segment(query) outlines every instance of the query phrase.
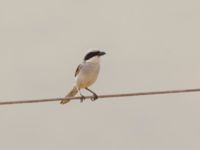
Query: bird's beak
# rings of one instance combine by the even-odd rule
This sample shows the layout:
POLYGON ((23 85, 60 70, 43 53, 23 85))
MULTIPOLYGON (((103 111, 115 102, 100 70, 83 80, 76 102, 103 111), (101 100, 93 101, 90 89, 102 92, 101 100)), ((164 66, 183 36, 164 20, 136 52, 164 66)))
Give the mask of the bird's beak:
POLYGON ((102 56, 106 54, 105 52, 100 52, 99 56, 102 56))

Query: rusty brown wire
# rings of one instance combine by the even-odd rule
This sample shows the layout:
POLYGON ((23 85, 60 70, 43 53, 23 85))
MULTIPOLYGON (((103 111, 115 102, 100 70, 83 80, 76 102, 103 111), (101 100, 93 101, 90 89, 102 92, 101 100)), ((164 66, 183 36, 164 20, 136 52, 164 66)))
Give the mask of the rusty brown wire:
MULTIPOLYGON (((157 91, 143 92, 133 93, 117 94, 103 95, 99 95, 98 98, 111 98, 124 97, 137 96, 154 95, 168 94, 183 93, 200 92, 200 89, 198 88, 196 89, 191 89, 177 90, 173 90, 157 91)), ((54 98, 44 99, 28 100, 24 100, 8 101, 0 101, 0 105, 4 105, 19 104, 36 103, 49 102, 62 101, 60 100, 66 99, 77 100, 82 98, 80 97, 68 97, 64 98, 54 98)), ((89 99, 93 98, 93 96, 86 96, 85 99, 89 99)))

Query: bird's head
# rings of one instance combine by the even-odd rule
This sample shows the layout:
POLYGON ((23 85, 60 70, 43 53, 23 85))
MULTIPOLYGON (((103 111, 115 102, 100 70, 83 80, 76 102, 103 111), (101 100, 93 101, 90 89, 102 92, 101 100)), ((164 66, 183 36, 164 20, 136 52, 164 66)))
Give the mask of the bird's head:
POLYGON ((86 62, 98 63, 100 61, 100 57, 106 54, 105 52, 98 50, 93 50, 91 51, 90 51, 85 55, 84 60, 86 62))

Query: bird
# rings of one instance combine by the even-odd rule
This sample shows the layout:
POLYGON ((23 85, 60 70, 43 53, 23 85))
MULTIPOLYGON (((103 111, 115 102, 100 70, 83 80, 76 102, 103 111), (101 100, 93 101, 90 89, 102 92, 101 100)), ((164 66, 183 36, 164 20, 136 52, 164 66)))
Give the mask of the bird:
POLYGON ((107 53, 99 50, 92 50, 87 53, 83 59, 83 63, 79 64, 75 72, 75 82, 71 90, 70 91, 64 98, 66 98, 66 99, 61 100, 60 104, 65 104, 69 102, 71 100, 66 97, 74 97, 78 92, 81 96, 81 101, 82 103, 85 99, 84 95, 81 93, 81 89, 84 89, 88 91, 93 94, 93 98, 90 99, 93 101, 97 99, 98 99, 98 95, 90 89, 87 87, 89 87, 93 84, 94 84, 97 79, 99 73, 100 67, 100 60, 101 56, 105 55, 107 53))

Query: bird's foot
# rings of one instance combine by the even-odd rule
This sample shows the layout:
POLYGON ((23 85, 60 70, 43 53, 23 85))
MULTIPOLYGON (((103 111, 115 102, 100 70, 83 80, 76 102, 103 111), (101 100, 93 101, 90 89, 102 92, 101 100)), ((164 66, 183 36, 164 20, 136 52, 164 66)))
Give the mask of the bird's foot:
POLYGON ((81 95, 80 101, 81 103, 86 99, 85 96, 81 95))
POLYGON ((94 101, 98 99, 98 95, 97 94, 93 94, 93 98, 92 96, 91 101, 94 101))

